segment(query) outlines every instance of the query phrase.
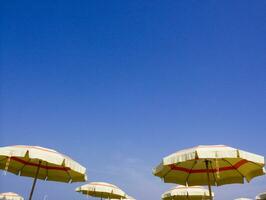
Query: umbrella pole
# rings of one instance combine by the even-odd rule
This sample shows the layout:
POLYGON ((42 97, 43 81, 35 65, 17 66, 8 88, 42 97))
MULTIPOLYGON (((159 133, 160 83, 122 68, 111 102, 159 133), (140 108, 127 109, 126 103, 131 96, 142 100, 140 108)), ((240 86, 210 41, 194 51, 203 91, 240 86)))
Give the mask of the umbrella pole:
POLYGON ((38 166, 38 167, 36 172, 32 187, 29 198, 29 200, 31 200, 33 195, 34 190, 37 180, 38 175, 39 173, 41 162, 40 160, 38 166))
POLYGON ((207 172, 208 186, 209 192, 210 200, 213 200, 211 186, 210 180, 209 167, 209 162, 210 161, 206 160, 205 161, 207 172))

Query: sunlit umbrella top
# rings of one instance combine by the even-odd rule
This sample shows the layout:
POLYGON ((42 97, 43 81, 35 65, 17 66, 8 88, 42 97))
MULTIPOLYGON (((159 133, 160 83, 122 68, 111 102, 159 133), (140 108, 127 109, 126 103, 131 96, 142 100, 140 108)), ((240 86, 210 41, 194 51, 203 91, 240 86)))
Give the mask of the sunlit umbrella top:
MULTIPOLYGON (((188 187, 184 186, 178 186, 169 190, 162 194, 162 199, 165 200, 170 200, 174 199, 179 200, 188 200, 186 199, 193 200, 199 200, 206 199, 204 200, 210 199, 209 196, 209 191, 206 189, 202 187, 198 186, 192 186, 188 187)), ((212 195, 213 196, 214 196, 213 192, 212 195)))
POLYGON ((86 181, 86 168, 82 166, 78 163, 69 157, 54 150, 37 146, 15 145, 17 146, 0 147, 0 169, 5 170, 18 175, 32 177, 34 178, 38 167, 40 168, 38 175, 38 179, 63 182, 79 182, 86 181))
POLYGON ((24 200, 24 198, 15 193, 11 192, 6 192, 8 193, 0 193, 0 200, 24 200))
POLYGON ((76 188, 76 192, 80 192, 85 195, 88 195, 101 198, 116 199, 123 199, 127 197, 126 193, 123 191, 118 187, 112 184, 104 182, 92 182, 90 183, 76 188))
MULTIPOLYGON (((125 200, 136 200, 136 199, 130 196, 126 195, 126 197, 122 199, 125 200)), ((114 199, 109 199, 112 200, 116 200, 114 199)))
POLYGON ((234 199, 237 200, 253 200, 249 198, 236 198, 238 199, 234 199))

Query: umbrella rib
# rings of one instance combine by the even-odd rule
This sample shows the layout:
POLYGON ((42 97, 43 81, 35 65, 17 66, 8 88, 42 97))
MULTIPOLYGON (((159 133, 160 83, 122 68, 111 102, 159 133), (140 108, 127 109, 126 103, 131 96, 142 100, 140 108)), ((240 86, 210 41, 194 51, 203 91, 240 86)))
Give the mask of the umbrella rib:
MULTIPOLYGON (((167 174, 171 172, 171 167, 170 170, 165 173, 162 177, 164 179, 167 174)), ((177 166, 182 163, 180 162, 175 165, 177 166)))
POLYGON ((0 160, 0 162, 4 160, 8 159, 8 157, 4 157, 4 158, 0 160))
POLYGON ((232 167, 240 174, 242 178, 246 178, 245 177, 233 164, 224 158, 222 159, 226 162, 232 167))
MULTIPOLYGON (((24 169, 24 167, 28 164, 26 163, 18 170, 18 173, 24 169)), ((31 159, 29 157, 29 160, 27 162, 30 162, 31 159)))
POLYGON ((48 179, 48 162, 46 162, 46 179, 48 179))
MULTIPOLYGON (((167 174, 171 172, 171 167, 162 177, 164 179, 166 175, 169 175, 167 174)), ((177 163, 176 166, 180 164, 181 163, 177 163)))
POLYGON ((186 179, 186 185, 187 183, 193 169, 197 163, 197 161, 195 160, 190 170, 186 179))
POLYGON ((69 181, 72 181, 72 178, 69 172, 68 171, 67 169, 66 172, 69 177, 69 181))
POLYGON ((170 173, 171 169, 170 169, 162 176, 163 180, 167 174, 170 173))
POLYGON ((256 162, 248 161, 249 162, 261 168, 263 167, 261 166, 257 163, 256 162))
POLYGON ((215 173, 214 170, 212 163, 211 161, 210 165, 211 165, 212 172, 214 179, 214 180, 217 186, 217 183, 218 185, 217 179, 214 173, 215 173))

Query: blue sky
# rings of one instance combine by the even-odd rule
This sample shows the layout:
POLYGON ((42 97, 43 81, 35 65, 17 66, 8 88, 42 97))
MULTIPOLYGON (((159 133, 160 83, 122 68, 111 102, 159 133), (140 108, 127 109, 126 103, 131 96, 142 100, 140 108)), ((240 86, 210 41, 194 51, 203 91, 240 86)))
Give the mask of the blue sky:
MULTIPOLYGON (((209 0, 205 1, 187 0, 173 1, 146 0, 124 1, 120 0, 106 1, 62 1, 57 0, 35 1, 27 1, 12 0, 0 2, 1 27, 0 60, 1 65, 0 132, 0 145, 27 144, 52 148, 69 155, 87 167, 89 181, 106 181, 118 185, 128 193, 138 199, 159 199, 162 192, 171 187, 152 175, 151 170, 165 156, 177 150, 201 144, 224 144, 266 156, 265 141, 266 121, 266 2, 262 0, 255 1, 245 0, 209 0)), ((241 185, 232 185, 214 188, 218 200, 231 199, 241 196, 252 197, 266 189, 266 177, 259 177, 249 184, 241 185)), ((51 199, 86 199, 81 195, 72 191, 79 184, 66 184, 39 181, 34 199, 42 199, 46 195, 51 199)), ((14 191, 27 197, 30 189, 31 179, 8 174, 5 176, 0 174, 0 191, 14 191)))

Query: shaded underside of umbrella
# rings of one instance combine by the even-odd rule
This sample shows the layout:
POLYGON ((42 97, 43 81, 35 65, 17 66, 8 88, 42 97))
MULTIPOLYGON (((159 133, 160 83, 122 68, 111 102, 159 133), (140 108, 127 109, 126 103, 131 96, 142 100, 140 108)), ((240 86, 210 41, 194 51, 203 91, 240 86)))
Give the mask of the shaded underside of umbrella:
POLYGON ((249 182, 253 178, 257 176, 264 175, 264 157, 244 151, 221 145, 214 145, 212 146, 200 146, 185 150, 179 151, 164 158, 162 162, 155 168, 153 172, 155 176, 162 178, 165 182, 191 186, 196 185, 217 185, 221 185, 235 183, 244 183, 244 178, 249 182), (211 175, 208 177, 208 173, 211 175))
POLYGON ((261 193, 256 196, 256 200, 266 200, 266 192, 262 193, 261 193))
POLYGON ((11 192, 6 192, 8 193, 0 193, 0 200, 24 200, 24 198, 15 193, 11 192))
POLYGON ((37 168, 39 168, 39 170, 37 178, 44 180, 62 182, 81 182, 86 181, 86 168, 82 166, 75 161, 68 157, 51 149, 44 148, 36 146, 32 146, 16 145, 18 146, 2 147, 0 149, 0 169, 5 170, 12 173, 17 175, 30 177, 35 178, 36 174, 37 168))
MULTIPOLYGON (((192 186, 188 187, 184 186, 178 186, 169 190, 162 194, 162 199, 165 200, 208 200, 210 199, 209 192, 208 190, 202 187, 198 186, 192 186)), ((213 192, 212 195, 213 196, 214 196, 213 192)))
POLYGON ((112 184, 104 182, 92 182, 90 183, 76 188, 76 192, 81 192, 82 194, 100 198, 111 199, 123 199, 127 197, 126 193, 123 191, 118 187, 112 184))

